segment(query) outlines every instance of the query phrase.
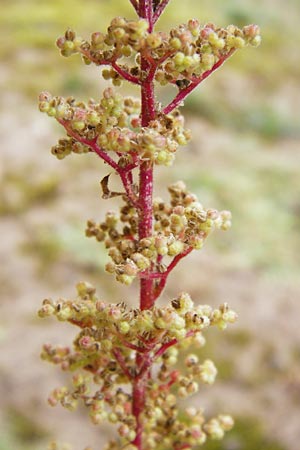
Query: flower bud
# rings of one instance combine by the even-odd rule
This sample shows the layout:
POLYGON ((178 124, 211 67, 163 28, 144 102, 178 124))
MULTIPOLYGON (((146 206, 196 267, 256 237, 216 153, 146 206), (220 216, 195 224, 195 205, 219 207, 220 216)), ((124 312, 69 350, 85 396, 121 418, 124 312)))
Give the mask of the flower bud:
POLYGON ((127 334, 129 332, 130 328, 130 324, 128 322, 124 321, 123 321, 118 324, 118 329, 121 334, 127 334))
POLYGON ((134 276, 130 276, 125 274, 121 274, 116 276, 116 280, 127 286, 130 286, 134 280, 135 277, 134 276))
POLYGON ((224 436, 224 431, 220 424, 220 422, 216 419, 211 419, 209 422, 204 425, 204 429, 211 439, 217 440, 221 440, 224 436))
POLYGON ((255 38, 255 37, 260 35, 260 30, 259 26, 254 24, 251 24, 243 27, 243 32, 245 36, 251 38, 255 38))
POLYGON ((185 364, 187 367, 191 367, 196 365, 199 361, 199 357, 198 359, 197 355, 191 354, 185 359, 185 364))
POLYGON ((171 303, 173 308, 180 314, 184 314, 193 308, 194 304, 191 298, 188 293, 181 293, 177 298, 173 299, 171 303))
POLYGON ((184 249, 184 243, 180 241, 176 241, 174 242, 168 246, 168 255, 171 256, 175 256, 181 253, 184 249))
POLYGON ((149 46, 151 49, 155 49, 159 47, 162 43, 162 39, 159 33, 152 33, 147 36, 146 41, 149 46))
POLYGON ((233 428, 234 424, 234 422, 233 418, 229 415, 220 415, 218 416, 218 420, 220 424, 224 431, 229 431, 233 428))
POLYGON ((213 384, 215 380, 217 374, 217 370, 214 364, 211 360, 205 360, 203 364, 200 366, 201 370, 199 376, 200 379, 203 383, 208 384, 213 384))
POLYGON ((261 36, 257 35, 259 36, 256 36, 252 39, 250 40, 250 44, 255 47, 257 47, 261 44, 262 38, 261 40, 261 36))
POLYGON ((171 39, 170 39, 169 43, 172 49, 177 50, 181 49, 182 45, 182 44, 179 38, 175 37, 171 39))
POLYGON ((85 127, 85 122, 83 121, 73 121, 71 124, 73 129, 76 131, 82 131, 85 127))
POLYGON ((75 31, 71 30, 73 29, 68 28, 65 33, 65 39, 68 41, 73 41, 75 39, 76 35, 75 31))

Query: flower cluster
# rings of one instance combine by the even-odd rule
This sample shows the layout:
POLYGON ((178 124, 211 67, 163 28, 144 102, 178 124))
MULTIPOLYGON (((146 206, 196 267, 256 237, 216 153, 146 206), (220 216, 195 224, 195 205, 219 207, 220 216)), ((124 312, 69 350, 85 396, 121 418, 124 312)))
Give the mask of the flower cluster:
POLYGON ((201 360, 201 347, 205 344, 204 331, 215 324, 221 331, 236 320, 236 313, 225 303, 215 310, 207 305, 195 305, 188 293, 181 293, 166 306, 158 308, 155 304, 166 284, 168 276, 178 263, 192 251, 201 249, 209 234, 216 229, 227 230, 231 224, 230 212, 206 209, 181 181, 169 186, 170 202, 157 198, 153 200, 153 164, 171 166, 179 146, 187 144, 191 136, 178 109, 188 94, 213 72, 238 49, 248 45, 260 45, 260 30, 255 24, 240 29, 232 25, 222 29, 210 23, 202 25, 194 19, 167 32, 154 31, 154 26, 169 0, 130 1, 138 16, 137 21, 116 17, 111 22, 106 32, 94 32, 88 42, 69 29, 55 42, 64 57, 81 54, 85 63, 104 67, 101 75, 118 87, 124 79, 140 88, 141 100, 123 96, 108 87, 100 99, 81 102, 72 98, 55 97, 45 91, 39 95, 39 109, 54 118, 64 127, 66 134, 51 150, 59 160, 72 153, 94 152, 119 175, 124 192, 111 192, 108 187, 109 174, 101 182, 103 198, 122 196, 123 202, 119 214, 108 210, 102 222, 88 221, 86 235, 104 243, 111 260, 105 267, 121 284, 130 285, 137 276, 140 280, 140 308, 131 308, 125 303, 106 303, 97 297, 95 287, 83 282, 77 284, 77 297, 73 299, 45 300, 39 312, 40 317, 54 316, 60 321, 68 322, 80 328, 71 347, 44 345, 41 358, 61 366, 62 370, 73 372, 72 385, 53 390, 48 401, 53 406, 59 403, 69 410, 75 409, 80 400, 88 408, 91 421, 97 425, 106 420, 117 425, 119 437, 106 446, 104 450, 166 450, 189 450, 204 443, 208 437, 219 439, 234 425, 230 416, 220 415, 207 421, 201 410, 190 407, 181 414, 176 399, 183 399, 197 392, 200 384, 212 385, 218 371, 210 359, 201 360), (178 88, 174 98, 165 106, 155 100, 155 83, 170 84, 178 88), (184 368, 178 358, 178 352, 181 347, 186 353, 184 368), (185 351, 193 344, 192 353, 185 351), (134 169, 140 172, 135 179, 134 169))
POLYGON ((107 272, 114 274, 119 282, 130 285, 136 276, 151 268, 156 273, 155 278, 164 278, 168 269, 164 262, 164 257, 178 258, 186 252, 194 249, 198 250, 202 248, 205 241, 209 234, 215 229, 227 230, 231 224, 231 214, 227 211, 218 212, 214 209, 205 209, 199 202, 196 195, 188 191, 184 183, 180 181, 170 186, 169 191, 171 198, 170 204, 165 203, 162 199, 155 199, 153 205, 153 211, 155 223, 153 235, 143 239, 139 240, 137 235, 138 227, 138 212, 130 203, 126 203, 121 209, 119 215, 112 211, 107 212, 105 220, 97 225, 92 219, 87 222, 86 236, 94 237, 100 242, 104 242, 112 261, 106 265, 107 272), (124 224, 121 231, 118 228, 120 222, 124 224))
POLYGON ((197 354, 190 354, 185 358, 186 374, 182 374, 171 366, 177 365, 178 346, 183 345, 185 349, 192 344, 201 347, 206 343, 202 334, 203 330, 213 325, 221 327, 236 320, 236 314, 225 303, 218 309, 213 309, 207 305, 196 306, 188 294, 182 292, 166 307, 147 310, 129 309, 124 303, 116 304, 107 304, 98 298, 94 287, 87 283, 80 282, 77 286, 77 298, 73 300, 44 300, 43 305, 39 312, 40 317, 54 316, 60 321, 67 321, 80 327, 80 331, 75 338, 73 351, 70 347, 53 346, 47 343, 43 348, 42 358, 60 366, 64 370, 76 372, 72 379, 72 388, 64 387, 53 390, 48 401, 53 407, 59 403, 68 410, 75 410, 80 399, 88 407, 91 420, 95 425, 107 420, 114 424, 119 424, 118 431, 123 444, 131 442, 135 439, 136 420, 132 412, 132 395, 120 387, 134 379, 142 379, 156 364, 158 368, 156 377, 149 378, 146 388, 147 398, 142 418, 145 423, 146 448, 153 449, 163 439, 166 446, 171 444, 170 438, 175 446, 183 442, 188 442, 194 445, 204 443, 207 436, 220 439, 231 422, 224 415, 206 422, 201 411, 189 412, 190 421, 181 421, 178 416, 176 396, 169 392, 169 388, 174 385, 180 398, 184 398, 197 392, 199 383, 210 384, 214 382, 217 371, 212 361, 208 360, 201 362, 197 354), (138 368, 135 363, 136 353, 140 355, 141 363, 138 368), (188 432, 192 427, 193 433, 188 432))
MULTIPOLYGON (((168 343, 171 339, 183 339, 188 335, 197 333, 211 325, 216 325, 222 329, 226 327, 227 323, 233 323, 236 319, 236 314, 225 304, 214 310, 206 305, 195 306, 188 293, 183 293, 173 300, 169 306, 162 308, 153 307, 151 310, 128 309, 125 303, 113 304, 107 304, 97 298, 94 287, 81 281, 77 286, 78 297, 74 300, 66 300, 62 299, 55 302, 50 299, 45 299, 39 313, 40 318, 54 315, 60 321, 68 321, 81 327, 83 331, 75 341, 75 347, 78 352, 83 352, 91 365, 95 355, 98 355, 99 351, 109 354, 113 348, 123 342, 125 336, 127 342, 147 348, 152 341, 154 346, 168 343), (142 336, 148 337, 139 342, 142 336)), ((53 355, 56 363, 64 363, 63 368, 69 368, 74 369, 77 365, 76 355, 72 355, 64 348, 59 350, 58 354, 53 355)), ((52 355, 51 351, 48 356, 52 355)))
POLYGON ((181 87, 180 80, 191 81, 195 78, 212 69, 215 64, 235 49, 241 49, 247 45, 256 46, 260 45, 261 40, 259 27, 255 25, 249 25, 241 29, 233 25, 224 28, 218 27, 212 23, 202 24, 196 19, 192 19, 187 23, 172 29, 170 33, 162 32, 153 32, 149 33, 147 20, 141 19, 133 22, 121 17, 113 19, 106 33, 98 32, 93 33, 89 42, 77 37, 73 30, 67 30, 64 36, 57 39, 57 44, 63 56, 69 56, 76 53, 81 53, 84 62, 88 64, 92 62, 98 65, 113 64, 110 69, 104 71, 103 75, 105 79, 111 79, 115 85, 120 85, 123 75, 127 74, 132 77, 137 77, 128 80, 138 83, 145 74, 141 69, 139 52, 143 51, 147 56, 150 67, 155 65, 157 69, 155 77, 158 82, 163 85, 177 81, 181 87), (132 59, 132 55, 136 55, 135 64, 124 63, 120 66, 114 66, 117 60, 124 57, 132 59))
POLYGON ((239 29, 238 27, 231 25, 226 28, 220 28, 211 23, 201 26, 198 20, 192 19, 185 25, 180 26, 171 30, 168 44, 170 57, 166 59, 156 74, 156 80, 163 85, 176 81, 179 87, 184 87, 187 85, 179 82, 183 79, 185 82, 194 81, 204 73, 211 70, 216 64, 233 51, 244 47, 247 45, 258 46, 261 40, 259 27, 252 25, 239 29))
POLYGON ((85 153, 99 148, 107 152, 114 152, 118 154, 127 154, 132 157, 138 157, 142 160, 149 160, 161 165, 171 165, 175 157, 175 153, 180 145, 186 145, 190 137, 190 131, 184 128, 184 117, 176 110, 167 115, 163 115, 152 121, 147 128, 141 127, 140 118, 140 101, 130 97, 125 97, 115 92, 110 87, 103 91, 103 96, 99 103, 91 100, 87 103, 75 101, 73 97, 66 98, 60 97, 53 97, 47 92, 40 93, 39 104, 40 110, 57 119, 65 128, 69 137, 65 139, 60 139, 57 145, 52 148, 52 152, 59 160, 72 153, 85 153))
POLYGON ((206 442, 208 438, 219 440, 223 438, 226 431, 228 431, 232 428, 234 423, 230 415, 221 415, 206 421, 203 410, 192 407, 186 408, 179 419, 179 412, 176 403, 176 399, 175 395, 169 394, 164 395, 159 395, 151 405, 152 409, 147 412, 147 421, 145 427, 149 433, 145 440, 147 450, 157 449, 162 450, 167 448, 178 449, 184 448, 189 449, 201 446, 206 442), (184 442, 185 447, 182 446, 184 442))

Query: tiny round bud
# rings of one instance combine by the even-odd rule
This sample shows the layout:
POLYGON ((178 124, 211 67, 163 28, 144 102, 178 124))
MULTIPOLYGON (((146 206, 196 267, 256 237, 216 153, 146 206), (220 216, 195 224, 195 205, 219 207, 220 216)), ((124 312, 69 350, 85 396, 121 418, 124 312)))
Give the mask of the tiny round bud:
POLYGON ((195 365, 199 362, 199 357, 198 359, 197 355, 191 354, 185 359, 185 364, 187 367, 191 367, 195 365))
POLYGON ((261 36, 257 35, 259 36, 255 36, 252 40, 251 38, 250 44, 255 47, 258 47, 261 43, 262 39, 261 36))
POLYGON ((179 388, 178 391, 178 397, 182 398, 186 398, 188 395, 188 393, 185 387, 184 388, 183 386, 179 388))
POLYGON ((122 321, 122 322, 118 324, 118 328, 120 333, 123 334, 127 334, 130 330, 130 324, 128 322, 124 321, 122 321))
POLYGON ((219 415, 218 418, 220 424, 224 431, 229 431, 233 428, 234 424, 234 422, 233 418, 229 415, 219 415))
POLYGON ((152 33, 147 36, 146 41, 149 46, 151 49, 155 49, 159 47, 162 43, 162 39, 159 33, 152 33))
POLYGON ((168 248, 168 255, 171 256, 175 256, 181 253, 184 249, 184 243, 180 241, 176 241, 169 245, 168 248))
POLYGON ((82 131, 85 127, 85 122, 81 121, 73 121, 72 124, 72 128, 76 131, 82 131))

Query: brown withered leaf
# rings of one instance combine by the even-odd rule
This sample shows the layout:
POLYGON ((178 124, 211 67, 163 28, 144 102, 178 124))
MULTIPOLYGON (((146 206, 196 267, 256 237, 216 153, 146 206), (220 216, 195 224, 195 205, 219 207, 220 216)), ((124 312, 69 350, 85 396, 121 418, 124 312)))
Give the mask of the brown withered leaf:
POLYGON ((114 198, 112 197, 121 196, 125 194, 122 192, 118 192, 110 191, 108 186, 109 178, 111 174, 107 174, 109 175, 104 176, 100 183, 102 191, 102 198, 105 199, 114 198))

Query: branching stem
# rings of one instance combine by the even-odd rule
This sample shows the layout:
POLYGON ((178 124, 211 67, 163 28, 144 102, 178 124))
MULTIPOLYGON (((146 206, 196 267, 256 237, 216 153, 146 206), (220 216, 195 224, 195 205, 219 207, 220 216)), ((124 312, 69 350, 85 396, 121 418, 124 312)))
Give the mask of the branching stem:
POLYGON ((191 253, 193 249, 192 247, 188 247, 188 248, 174 258, 167 268, 166 272, 163 273, 158 284, 156 286, 154 292, 154 301, 159 297, 166 285, 168 277, 171 272, 181 260, 182 259, 190 253, 191 253))
POLYGON ((166 106, 163 110, 163 114, 168 114, 178 107, 189 94, 203 81, 215 71, 234 53, 235 49, 231 49, 226 55, 222 56, 216 64, 211 69, 204 72, 201 76, 197 78, 193 78, 190 84, 185 88, 179 91, 175 98, 173 99, 171 103, 166 106))
POLYGON ((134 8, 137 13, 138 13, 139 8, 137 0, 130 0, 130 2, 134 8))
POLYGON ((127 81, 137 85, 141 84, 140 80, 139 78, 132 75, 116 63, 116 56, 111 59, 105 60, 104 59, 99 61, 98 59, 92 56, 90 51, 89 50, 79 49, 80 53, 98 66, 103 65, 110 65, 121 77, 127 81))
POLYGON ((162 0, 155 10, 153 18, 154 23, 156 23, 159 18, 165 9, 168 4, 170 0, 162 0))
POLYGON ((133 190, 132 184, 129 178, 130 171, 127 167, 123 168, 118 165, 107 153, 97 145, 97 138, 90 140, 85 138, 81 136, 73 130, 70 126, 67 121, 58 118, 58 122, 63 125, 66 130, 68 135, 73 138, 77 141, 87 146, 102 159, 119 174, 125 190, 127 196, 133 206, 138 207, 136 195, 133 190))
POLYGON ((126 377, 130 380, 132 379, 132 375, 130 373, 126 364, 126 362, 122 354, 120 349, 116 348, 113 351, 113 353, 117 361, 123 372, 126 377))

